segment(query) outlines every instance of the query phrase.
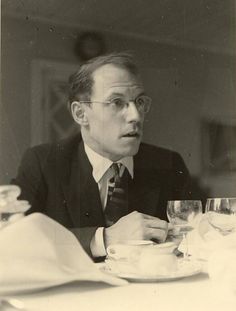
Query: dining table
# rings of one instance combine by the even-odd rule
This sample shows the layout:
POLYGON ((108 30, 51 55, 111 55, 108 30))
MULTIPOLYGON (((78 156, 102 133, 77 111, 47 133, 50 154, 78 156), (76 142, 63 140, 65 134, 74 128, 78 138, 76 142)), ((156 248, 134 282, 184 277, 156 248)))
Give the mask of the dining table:
POLYGON ((173 276, 169 271, 166 278, 153 277, 153 279, 150 275, 157 275, 155 269, 150 268, 146 271, 150 274, 148 278, 128 278, 128 283, 114 277, 123 277, 112 269, 110 258, 103 263, 93 263, 72 233, 50 218, 42 214, 35 213, 10 224, 1 231, 0 240, 1 249, 0 256, 0 311, 16 310, 29 311, 109 311, 124 311, 128 310, 143 311, 212 311, 236 311, 236 275, 235 262, 236 258, 235 247, 235 238, 233 234, 231 240, 224 238, 224 245, 228 246, 228 249, 220 248, 208 260, 198 259, 194 261, 194 256, 178 256, 178 263, 184 262, 184 267, 193 267, 193 270, 181 270, 181 264, 173 276), (120 286, 110 284, 120 284, 120 286))
POLYGON ((20 301, 24 306, 23 311, 76 311, 81 310, 92 311, 99 310, 108 311, 140 310, 144 311, 161 310, 165 311, 182 310, 197 311, 225 310, 227 311, 236 310, 236 293, 231 291, 212 281, 206 272, 202 272, 196 275, 176 280, 147 282, 130 282, 126 285, 122 286, 113 286, 100 282, 92 282, 86 281, 74 282, 42 290, 22 293, 10 297, 20 301))

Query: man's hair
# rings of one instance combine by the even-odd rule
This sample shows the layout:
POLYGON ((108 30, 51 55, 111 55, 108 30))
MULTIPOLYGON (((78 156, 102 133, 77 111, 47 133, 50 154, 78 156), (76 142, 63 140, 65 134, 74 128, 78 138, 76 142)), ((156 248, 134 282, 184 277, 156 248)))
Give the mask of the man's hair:
POLYGON ((138 77, 139 73, 136 65, 131 54, 124 52, 120 52, 118 53, 114 53, 100 56, 92 59, 88 61, 81 66, 78 71, 71 75, 69 79, 69 105, 74 101, 90 100, 90 97, 92 93, 93 82, 94 83, 92 75, 95 70, 105 65, 110 64, 117 66, 117 67, 125 69, 131 74, 138 77))

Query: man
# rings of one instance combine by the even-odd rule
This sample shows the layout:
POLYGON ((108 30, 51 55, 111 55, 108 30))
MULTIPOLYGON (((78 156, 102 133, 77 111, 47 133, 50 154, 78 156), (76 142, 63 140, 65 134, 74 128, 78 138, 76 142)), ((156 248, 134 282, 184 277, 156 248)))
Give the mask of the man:
POLYGON ((130 55, 123 53, 118 53, 99 57, 84 64, 70 79, 69 103, 72 116, 81 129, 81 135, 53 144, 47 144, 30 148, 24 156, 17 177, 13 182, 21 187, 22 191, 21 198, 29 201, 32 206, 29 212, 41 212, 56 220, 74 232, 87 252, 94 258, 106 256, 106 247, 112 244, 129 240, 154 240, 158 242, 164 242, 168 232, 168 225, 166 221, 166 205, 168 200, 186 198, 189 175, 181 157, 176 153, 163 149, 141 143, 144 118, 150 107, 151 100, 146 94, 137 69, 130 55))

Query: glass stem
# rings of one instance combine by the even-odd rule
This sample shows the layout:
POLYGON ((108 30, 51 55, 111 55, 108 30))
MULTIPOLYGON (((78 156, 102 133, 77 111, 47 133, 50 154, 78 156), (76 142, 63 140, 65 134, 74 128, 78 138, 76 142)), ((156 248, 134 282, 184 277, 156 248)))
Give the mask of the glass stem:
POLYGON ((183 233, 183 240, 185 245, 184 258, 184 259, 188 259, 188 242, 186 237, 186 233, 183 233))

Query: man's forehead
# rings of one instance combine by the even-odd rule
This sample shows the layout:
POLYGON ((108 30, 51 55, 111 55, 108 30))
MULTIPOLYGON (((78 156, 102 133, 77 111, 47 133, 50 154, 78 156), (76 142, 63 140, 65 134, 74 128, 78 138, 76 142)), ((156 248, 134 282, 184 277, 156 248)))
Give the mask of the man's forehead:
POLYGON ((143 85, 142 84, 137 82, 133 82, 129 81, 129 82, 122 81, 122 82, 113 83, 109 83, 109 87, 116 89, 129 88, 135 88, 133 89, 143 88, 143 85))
POLYGON ((109 82, 112 84, 125 83, 123 84, 132 83, 141 84, 140 80, 138 76, 130 72, 128 69, 111 64, 106 64, 96 69, 93 74, 93 79, 97 82, 109 82))
POLYGON ((93 77, 95 83, 94 84, 94 88, 98 87, 116 89, 122 89, 129 88, 136 89, 143 88, 143 85, 140 79, 135 75, 129 72, 127 69, 118 67, 112 64, 108 64, 99 68, 94 72, 93 77))

